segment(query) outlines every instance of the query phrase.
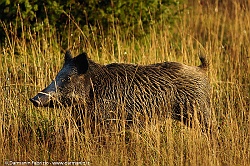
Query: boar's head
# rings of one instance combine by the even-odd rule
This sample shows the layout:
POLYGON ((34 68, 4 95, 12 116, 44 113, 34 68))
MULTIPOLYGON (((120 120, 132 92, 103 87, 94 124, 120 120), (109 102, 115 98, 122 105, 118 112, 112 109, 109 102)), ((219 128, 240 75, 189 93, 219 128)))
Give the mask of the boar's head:
POLYGON ((67 51, 65 55, 65 61, 63 67, 59 72, 56 77, 52 82, 50 85, 40 92, 34 97, 29 100, 37 107, 49 107, 68 106, 75 105, 80 103, 83 102, 86 96, 86 92, 89 91, 90 83, 90 79, 88 78, 86 73, 87 73, 89 66, 87 55, 86 53, 83 53, 74 58, 72 58, 70 51, 67 51))

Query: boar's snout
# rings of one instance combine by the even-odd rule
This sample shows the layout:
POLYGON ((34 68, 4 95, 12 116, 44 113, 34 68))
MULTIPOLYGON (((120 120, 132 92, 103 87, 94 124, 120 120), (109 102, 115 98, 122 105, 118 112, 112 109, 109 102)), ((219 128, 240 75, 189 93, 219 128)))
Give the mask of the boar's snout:
POLYGON ((41 105, 40 101, 39 101, 34 98, 33 98, 28 99, 32 102, 35 107, 39 107, 41 105))
POLYGON ((34 97, 29 99, 33 104, 35 107, 45 107, 50 106, 52 101, 51 102, 49 95, 47 94, 39 93, 34 97))

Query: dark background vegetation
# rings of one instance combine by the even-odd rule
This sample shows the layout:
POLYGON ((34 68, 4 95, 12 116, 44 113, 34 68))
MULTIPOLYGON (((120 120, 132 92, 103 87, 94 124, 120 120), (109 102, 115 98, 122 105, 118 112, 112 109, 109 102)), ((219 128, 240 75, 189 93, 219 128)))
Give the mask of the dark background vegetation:
MULTIPOLYGON (((68 31, 70 23, 71 22, 78 25, 86 35, 91 35, 91 32, 102 33, 105 35, 112 33, 112 28, 118 24, 122 31, 131 32, 131 36, 135 34, 139 37, 145 35, 149 30, 151 24, 158 23, 165 23, 165 21, 172 25, 175 19, 176 20, 183 9, 178 8, 183 1, 169 0, 150 0, 146 1, 138 0, 91 0, 87 1, 79 0, 56 0, 58 1, 50 0, 8 0, 0 2, 0 14, 1 26, 0 30, 1 40, 2 44, 6 35, 4 28, 15 27, 21 36, 22 27, 30 27, 33 32, 38 32, 45 27, 43 26, 48 24, 50 29, 56 30, 61 39, 65 42, 69 32, 68 31), (16 19, 20 17, 23 19, 16 19)), ((71 31, 78 27, 74 26, 71 31)))

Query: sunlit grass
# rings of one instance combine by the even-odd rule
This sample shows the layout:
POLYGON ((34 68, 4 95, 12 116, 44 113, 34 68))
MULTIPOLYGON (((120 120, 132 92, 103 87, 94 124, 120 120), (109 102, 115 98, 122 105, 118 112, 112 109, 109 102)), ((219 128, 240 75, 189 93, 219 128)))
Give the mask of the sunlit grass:
POLYGON ((250 46, 249 34, 250 30, 250 9, 242 10, 236 2, 233 7, 234 12, 220 9, 216 10, 214 6, 207 7, 197 6, 185 12, 180 22, 170 29, 167 25, 164 29, 157 25, 152 26, 149 34, 139 39, 120 31, 119 27, 114 27, 114 34, 106 37, 94 35, 90 38, 86 38, 80 30, 70 33, 68 38, 69 42, 68 48, 61 48, 61 44, 56 32, 45 28, 39 33, 35 33, 28 27, 23 27, 22 35, 16 34, 15 27, 6 29, 7 37, 6 43, 0 49, 0 110, 0 161, 88 161, 95 165, 250 165, 250 114, 249 110, 250 100, 250 46), (208 74, 211 81, 211 89, 213 131, 207 135, 201 132, 198 126, 191 129, 170 119, 160 121, 155 117, 149 121, 145 119, 145 125, 142 129, 136 125, 127 128, 122 121, 113 125, 111 129, 103 129, 99 132, 92 133, 87 130, 79 131, 68 108, 56 109, 36 108, 27 100, 50 83, 62 66, 63 58, 63 52, 70 48, 74 56, 85 50, 92 59, 99 63, 104 64, 112 62, 119 62, 145 64, 167 61, 176 61, 190 65, 199 65, 199 50, 205 53, 210 63, 208 74))

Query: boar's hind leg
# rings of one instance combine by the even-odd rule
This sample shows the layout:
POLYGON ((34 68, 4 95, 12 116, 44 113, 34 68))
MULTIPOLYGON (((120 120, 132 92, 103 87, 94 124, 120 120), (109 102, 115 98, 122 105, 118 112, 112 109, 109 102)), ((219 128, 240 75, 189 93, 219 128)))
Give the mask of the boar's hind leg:
POLYGON ((204 103, 198 104, 191 104, 188 102, 183 103, 177 102, 179 103, 175 103, 172 108, 173 112, 172 113, 172 118, 179 121, 183 122, 186 125, 190 127, 192 127, 195 119, 194 120, 194 116, 198 115, 197 116, 198 121, 202 130, 204 131, 209 129, 210 119, 209 108, 204 103), (194 115, 195 113, 196 115, 194 115))

